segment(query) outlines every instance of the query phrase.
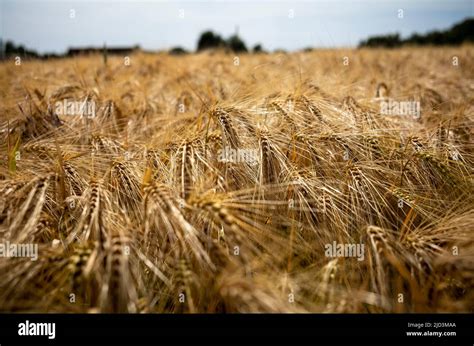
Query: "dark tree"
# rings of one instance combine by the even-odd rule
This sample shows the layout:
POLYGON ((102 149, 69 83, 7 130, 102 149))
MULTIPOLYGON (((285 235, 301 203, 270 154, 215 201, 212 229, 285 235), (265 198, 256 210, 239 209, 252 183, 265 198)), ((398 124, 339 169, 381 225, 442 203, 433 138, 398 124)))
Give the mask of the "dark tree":
POLYGON ((465 42, 474 42, 474 19, 466 19, 466 20, 452 27, 446 35, 446 43, 453 44, 457 44, 465 42))
POLYGON ((183 55, 188 54, 188 51, 181 47, 175 47, 171 49, 170 49, 168 53, 171 55, 183 55))
POLYGON ((420 35, 416 33, 415 33, 411 36, 406 40, 405 39, 405 43, 411 44, 420 45, 425 43, 425 39, 424 36, 420 35))
POLYGON ((5 54, 8 55, 12 54, 16 52, 15 47, 13 43, 14 42, 8 41, 7 41, 5 45, 5 54))
POLYGON ((23 57, 32 58, 40 57, 40 56, 36 51, 27 49, 22 45, 16 46, 13 42, 9 41, 6 41, 4 46, 2 50, 2 58, 5 58, 13 56, 19 56, 23 57))
POLYGON ((365 41, 361 42, 360 46, 371 47, 385 47, 392 48, 397 47, 401 45, 401 41, 398 32, 397 34, 393 34, 382 36, 375 36, 371 37, 365 41))
POLYGON ((261 44, 256 44, 253 48, 253 50, 252 48, 253 53, 261 53, 263 52, 263 48, 261 44))
POLYGON ((232 35, 227 41, 227 47, 234 52, 247 52, 247 48, 245 44, 237 35, 232 35))
POLYGON ((225 47, 225 41, 217 34, 215 34, 211 31, 207 31, 203 33, 202 33, 198 41, 197 51, 198 50, 199 51, 207 49, 214 48, 225 47))
POLYGON ((376 36, 368 38, 366 41, 362 41, 359 46, 362 47, 397 47, 404 44, 427 45, 456 45, 461 44, 464 42, 474 42, 474 19, 469 18, 455 25, 450 29, 443 31, 431 31, 424 35, 422 35, 415 33, 405 40, 400 40, 399 34, 388 35, 384 36, 376 36))

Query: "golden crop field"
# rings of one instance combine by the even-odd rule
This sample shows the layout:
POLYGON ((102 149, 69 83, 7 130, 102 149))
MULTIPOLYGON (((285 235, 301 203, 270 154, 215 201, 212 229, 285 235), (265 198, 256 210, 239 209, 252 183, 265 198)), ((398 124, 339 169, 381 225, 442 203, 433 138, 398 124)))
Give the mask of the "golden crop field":
POLYGON ((465 45, 451 48, 351 49, 312 50, 308 52, 234 55, 216 51, 176 56, 138 52, 127 57, 95 55, 51 60, 8 60, 0 63, 0 273, 0 310, 20 312, 359 312, 474 312, 474 188, 473 184, 474 46, 465 45))

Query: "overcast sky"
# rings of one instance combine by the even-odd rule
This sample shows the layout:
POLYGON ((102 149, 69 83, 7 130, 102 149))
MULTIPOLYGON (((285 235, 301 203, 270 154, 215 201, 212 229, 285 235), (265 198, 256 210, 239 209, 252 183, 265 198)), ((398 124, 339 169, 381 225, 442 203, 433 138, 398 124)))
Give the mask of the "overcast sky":
POLYGON ((153 50, 181 46, 188 49, 195 49, 197 40, 202 31, 210 29, 226 37, 234 33, 238 27, 239 33, 249 47, 261 42, 265 49, 273 50, 279 48, 294 50, 310 46, 323 47, 355 46, 370 35, 399 32, 404 37, 416 32, 423 33, 435 29, 445 29, 466 18, 474 16, 474 0, 333 0, 282 1, 278 0, 234 1, 217 0, 185 1, 124 1, 10 0, 0 0, 0 36, 4 41, 10 40, 41 52, 65 52, 69 46, 101 46, 106 42, 108 46, 129 46, 138 44, 143 48, 153 50))

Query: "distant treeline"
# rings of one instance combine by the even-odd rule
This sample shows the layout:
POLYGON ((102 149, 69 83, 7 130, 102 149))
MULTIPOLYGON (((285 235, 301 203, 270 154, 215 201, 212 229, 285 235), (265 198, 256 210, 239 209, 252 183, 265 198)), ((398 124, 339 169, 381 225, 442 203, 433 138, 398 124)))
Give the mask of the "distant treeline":
POLYGON ((21 45, 17 46, 12 42, 8 40, 5 44, 0 38, 1 49, 0 51, 0 55, 1 59, 13 56, 27 57, 32 58, 41 58, 44 56, 40 54, 33 50, 30 50, 21 45))
MULTIPOLYGON (((404 45, 457 45, 466 42, 474 42, 474 19, 469 18, 447 30, 443 31, 433 31, 424 35, 414 34, 406 39, 401 39, 399 34, 392 34, 380 36, 374 36, 360 42, 359 47, 387 47, 392 48, 404 45)), ((12 41, 3 42, 0 38, 0 59, 4 59, 17 56, 24 58, 36 58, 43 59, 58 58, 85 54, 100 53, 104 55, 105 59, 108 54, 112 55, 117 54, 121 55, 130 53, 137 50, 141 50, 139 46, 123 47, 93 47, 71 48, 64 54, 40 54, 33 50, 28 49, 21 45, 15 45, 12 41)), ((211 31, 205 31, 199 37, 196 50, 197 52, 210 49, 220 49, 230 52, 240 53, 244 52, 263 53, 265 52, 261 44, 255 45, 252 49, 248 49, 243 40, 236 34, 233 35, 226 39, 211 31)), ((168 50, 168 54, 179 55, 190 53, 185 49, 178 46, 168 50)), ((306 48, 305 51, 311 51, 313 48, 306 48)))
POLYGON ((399 47, 403 45, 458 45, 467 42, 474 42, 474 19, 467 19, 462 22, 455 25, 450 29, 443 31, 432 31, 424 35, 415 33, 406 39, 401 39, 399 34, 392 34, 381 36, 373 36, 364 41, 360 42, 359 47, 387 47, 391 48, 395 47, 399 47))
MULTIPOLYGON (((18 56, 22 58, 33 58, 44 59, 57 58, 96 53, 105 55, 122 55, 131 53, 140 49, 139 45, 127 47, 108 47, 104 45, 103 47, 93 47, 69 48, 67 52, 63 54, 41 54, 33 50, 28 49, 21 45, 16 45, 10 41, 4 42, 0 38, 0 59, 3 59, 18 56)), ((209 49, 221 49, 238 53, 250 51, 242 39, 237 34, 231 35, 228 39, 224 39, 219 35, 211 31, 206 31, 201 34, 197 43, 197 52, 209 49)), ((185 49, 178 46, 168 50, 168 54, 179 55, 190 53, 185 49)), ((264 52, 261 44, 257 44, 250 50, 254 53, 259 53, 264 52)))
POLYGON ((16 46, 13 42, 7 41, 4 45, 0 38, 0 58, 3 59, 11 57, 31 58, 46 59, 67 57, 84 54, 90 54, 97 53, 107 55, 121 55, 128 54, 141 48, 139 46, 127 47, 106 47, 105 45, 102 47, 91 47, 73 48, 69 48, 67 52, 63 54, 53 54, 51 53, 41 54, 33 50, 28 49, 21 45, 16 46))
MULTIPOLYGON (((243 40, 237 34, 231 35, 228 39, 224 39, 218 34, 211 31, 205 31, 199 37, 196 50, 197 52, 210 49, 220 49, 237 53, 250 51, 247 47, 243 40)), ((171 54, 179 55, 189 53, 181 47, 176 47, 170 50, 171 54)), ((260 53, 264 52, 261 44, 258 44, 253 47, 251 51, 254 53, 260 53)))

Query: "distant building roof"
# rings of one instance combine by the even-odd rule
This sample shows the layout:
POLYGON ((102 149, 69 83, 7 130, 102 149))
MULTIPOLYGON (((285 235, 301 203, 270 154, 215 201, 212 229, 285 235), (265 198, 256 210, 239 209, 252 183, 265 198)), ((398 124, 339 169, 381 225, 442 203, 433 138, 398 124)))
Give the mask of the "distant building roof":
POLYGON ((108 46, 102 47, 73 47, 69 48, 67 54, 68 56, 84 54, 101 53, 105 50, 107 51, 107 54, 112 54, 110 55, 116 54, 118 55, 130 53, 141 48, 137 45, 134 46, 128 47, 106 47, 108 46))

